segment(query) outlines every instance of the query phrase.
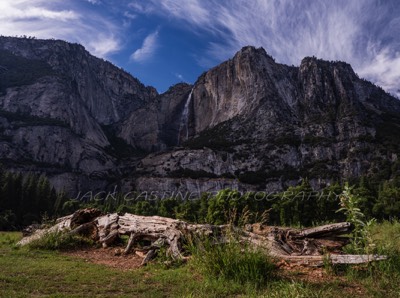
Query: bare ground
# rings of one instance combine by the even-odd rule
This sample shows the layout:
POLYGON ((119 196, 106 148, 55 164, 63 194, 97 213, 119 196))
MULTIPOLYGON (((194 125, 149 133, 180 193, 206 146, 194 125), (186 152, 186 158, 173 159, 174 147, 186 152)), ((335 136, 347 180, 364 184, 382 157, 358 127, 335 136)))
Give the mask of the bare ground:
MULTIPOLYGON (((354 282, 351 282, 344 277, 330 273, 325 269, 321 267, 309 267, 302 265, 290 264, 283 260, 282 260, 277 263, 279 270, 279 275, 284 279, 296 281, 301 281, 313 284, 338 283, 344 292, 351 293, 360 298, 366 291, 358 284, 354 282)), ((139 268, 144 257, 143 253, 137 252, 126 255, 122 255, 123 249, 120 248, 111 247, 107 248, 89 248, 82 250, 69 251, 62 253, 65 255, 84 259, 87 262, 103 265, 125 271, 139 268)))
POLYGON ((77 250, 64 252, 63 254, 69 256, 81 258, 88 262, 104 265, 118 269, 123 270, 129 270, 139 268, 143 259, 144 258, 134 253, 126 255, 122 255, 122 248, 108 247, 110 248, 87 248, 83 250, 77 250))
POLYGON ((343 276, 337 275, 322 267, 308 267, 303 265, 289 264, 283 260, 277 263, 280 272, 280 276, 287 279, 297 281, 301 281, 313 284, 336 283, 342 288, 344 292, 353 294, 357 297, 363 296, 366 292, 364 288, 360 285, 355 282, 351 282, 343 276))

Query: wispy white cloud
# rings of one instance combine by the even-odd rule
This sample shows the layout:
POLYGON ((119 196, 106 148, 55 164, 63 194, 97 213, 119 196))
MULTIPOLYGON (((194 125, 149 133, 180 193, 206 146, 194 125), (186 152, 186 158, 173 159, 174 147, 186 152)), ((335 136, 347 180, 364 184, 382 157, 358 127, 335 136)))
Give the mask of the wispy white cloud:
POLYGON ((145 38, 141 47, 141 48, 137 49, 130 57, 131 60, 137 62, 143 62, 147 61, 153 57, 158 46, 158 37, 159 33, 158 30, 150 34, 145 38))
POLYGON ((98 4, 102 2, 99 0, 85 0, 92 4, 98 4))
POLYGON ((0 4, 0 20, 7 22, 14 21, 21 21, 25 19, 55 20, 64 21, 75 20, 79 18, 79 14, 71 10, 52 10, 40 5, 40 1, 37 5, 26 5, 28 1, 21 1, 19 0, 15 1, 3 0, 0 4))
MULTIPOLYGON (((120 1, 102 0, 78 0, 74 1, 54 0, 0 0, 0 35, 26 35, 41 38, 57 38, 80 43, 95 55, 105 58, 127 46, 141 34, 148 24, 142 23, 140 18, 144 15, 152 26, 163 26, 162 22, 155 24, 161 19, 167 20, 169 26, 175 26, 187 30, 201 38, 208 38, 208 46, 205 51, 189 53, 202 67, 207 68, 230 57, 244 45, 263 46, 278 62, 298 65, 303 57, 312 55, 329 60, 341 60, 349 62, 360 75, 378 84, 391 93, 396 93, 400 86, 400 5, 397 0, 337 0, 333 1, 319 0, 282 0, 278 1, 260 0, 124 0, 120 1), (102 5, 86 5, 89 3, 102 5)), ((145 37, 142 45, 130 57, 130 61, 143 62, 153 58, 159 45, 158 30, 145 37)))
POLYGON ((120 49, 120 45, 116 38, 112 35, 109 36, 105 35, 99 34, 96 39, 94 39, 88 42, 87 46, 91 49, 91 52, 96 54, 97 56, 104 57, 111 53, 118 51, 120 49))
POLYGON ((342 60, 351 63, 357 72, 393 93, 399 88, 400 70, 398 66, 400 47, 400 6, 396 0, 381 1, 369 0, 350 1, 342 0, 333 1, 317 0, 296 0, 269 1, 263 0, 233 0, 227 1, 213 0, 151 0, 144 2, 132 1, 131 8, 140 7, 136 12, 150 14, 155 14, 174 19, 196 33, 207 32, 214 36, 204 57, 198 57, 198 61, 204 66, 205 61, 208 66, 231 57, 237 50, 246 45, 262 46, 281 63, 298 65, 303 57, 312 55, 329 60, 342 60))
POLYGON ((46 0, 1 0, 0 5, 0 34, 14 36, 26 35, 33 36, 40 38, 55 38, 62 39, 83 44, 90 52, 97 56, 105 58, 112 53, 120 49, 120 39, 117 34, 119 30, 118 26, 99 15, 95 12, 84 11, 76 2, 68 2, 60 0, 44 1, 46 0))
POLYGON ((154 3, 142 1, 133 1, 128 4, 128 8, 129 8, 138 13, 147 14, 152 13, 156 10, 157 6, 153 4, 157 4, 158 3, 154 3))
POLYGON ((179 79, 179 80, 183 82, 184 80, 185 82, 184 76, 182 74, 178 73, 174 73, 175 77, 179 79))
POLYGON ((312 1, 271 1, 255 0, 251 1, 237 0, 226 1, 208 0, 191 0, 187 1, 167 0, 162 1, 150 0, 145 10, 155 13, 164 14, 169 17, 173 17, 192 26, 199 30, 206 30, 222 39, 218 42, 210 43, 210 53, 220 59, 225 59, 232 56, 237 50, 246 45, 263 46, 272 54, 288 63, 299 63, 299 59, 309 55, 316 55, 322 58, 335 59, 342 58, 350 58, 353 47, 353 42, 359 27, 359 13, 355 14, 363 4, 353 3, 348 4, 344 1, 329 2, 320 0, 312 1), (152 10, 149 5, 155 5, 152 10))
MULTIPOLYGON (((167 0, 159 2, 159 9, 163 10, 168 12, 170 16, 177 18, 182 18, 190 20, 189 23, 193 23, 195 25, 202 26, 210 21, 210 16, 212 15, 210 7, 204 4, 203 0, 190 0, 182 1, 167 0)), ((149 8, 149 5, 147 9, 149 11, 154 11, 149 8)))
POLYGON ((383 88, 399 98, 400 98, 400 52, 390 53, 390 50, 388 48, 384 48, 377 54, 371 62, 365 65, 359 70, 359 74, 370 79, 383 88))
POLYGON ((124 14, 125 17, 132 20, 138 17, 137 16, 137 15, 134 14, 128 11, 125 11, 124 14))

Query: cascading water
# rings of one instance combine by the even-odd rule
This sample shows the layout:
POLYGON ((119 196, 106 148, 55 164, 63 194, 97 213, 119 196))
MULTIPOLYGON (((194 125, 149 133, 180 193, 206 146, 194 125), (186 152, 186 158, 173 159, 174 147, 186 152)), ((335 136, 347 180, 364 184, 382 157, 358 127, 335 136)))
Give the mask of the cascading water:
POLYGON ((183 141, 187 140, 189 136, 189 109, 192 97, 192 95, 193 89, 192 89, 189 94, 186 100, 183 111, 181 117, 179 129, 178 138, 178 146, 183 141))

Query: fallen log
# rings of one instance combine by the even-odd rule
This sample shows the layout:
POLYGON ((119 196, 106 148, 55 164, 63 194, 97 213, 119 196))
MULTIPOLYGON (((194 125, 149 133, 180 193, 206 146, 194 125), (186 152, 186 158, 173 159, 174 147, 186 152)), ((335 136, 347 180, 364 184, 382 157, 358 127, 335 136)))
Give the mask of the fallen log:
POLYGON ((127 213, 120 215, 116 213, 103 215, 97 209, 82 209, 71 215, 58 219, 55 225, 47 229, 39 229, 29 236, 23 238, 18 244, 25 245, 43 236, 48 232, 63 231, 67 233, 83 235, 97 241, 104 247, 116 244, 122 235, 128 235, 129 239, 123 253, 128 254, 145 241, 149 246, 138 248, 146 253, 142 263, 145 264, 155 256, 161 247, 166 247, 168 255, 175 259, 183 259, 183 243, 185 239, 199 237, 212 237, 217 244, 232 240, 226 235, 233 231, 235 235, 235 240, 248 243, 255 247, 263 249, 268 255, 293 263, 297 263, 310 266, 321 266, 327 262, 334 264, 357 264, 383 260, 386 256, 366 255, 344 255, 342 249, 351 240, 343 235, 350 233, 352 229, 351 224, 346 222, 326 225, 307 229, 298 229, 257 224, 247 225, 243 228, 233 227, 226 225, 192 224, 180 220, 156 216, 141 216, 127 213))

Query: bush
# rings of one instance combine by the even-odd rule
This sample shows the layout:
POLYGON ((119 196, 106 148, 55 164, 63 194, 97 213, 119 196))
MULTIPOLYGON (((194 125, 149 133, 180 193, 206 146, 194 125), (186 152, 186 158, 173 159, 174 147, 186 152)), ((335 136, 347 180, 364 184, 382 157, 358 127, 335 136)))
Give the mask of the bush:
POLYGON ((46 232, 43 236, 38 239, 33 241, 29 244, 29 248, 33 249, 54 250, 64 250, 73 249, 81 247, 93 245, 93 241, 87 238, 77 235, 73 235, 65 231, 49 231, 51 232, 46 232))
POLYGON ((343 212, 346 216, 346 221, 351 223, 354 228, 351 234, 351 240, 350 244, 346 247, 349 253, 366 253, 366 254, 370 253, 370 249, 374 247, 373 240, 371 237, 370 230, 373 225, 377 220, 373 219, 366 221, 365 216, 362 212, 358 207, 362 199, 353 194, 353 188, 348 186, 348 184, 346 184, 340 198, 340 204, 341 208, 336 212, 343 212))
POLYGON ((253 248, 247 243, 239 243, 235 237, 229 237, 231 238, 227 243, 219 244, 215 239, 203 238, 192 241, 189 248, 193 256, 193 263, 206 277, 226 280, 230 280, 240 284, 245 284, 254 285, 257 289, 273 278, 275 266, 268 255, 259 249, 253 248))

